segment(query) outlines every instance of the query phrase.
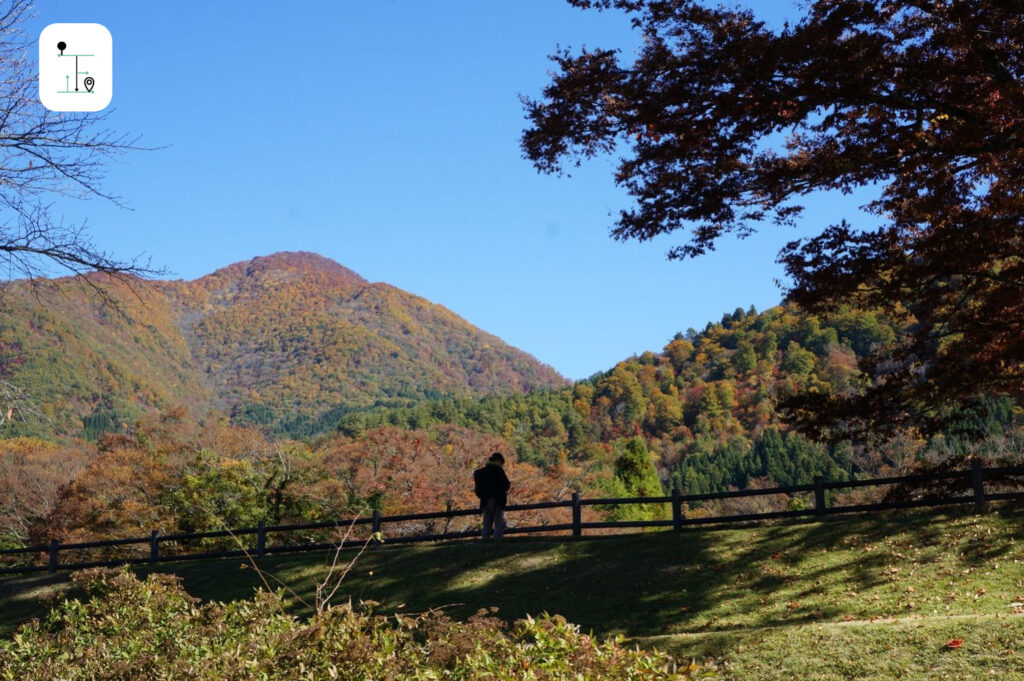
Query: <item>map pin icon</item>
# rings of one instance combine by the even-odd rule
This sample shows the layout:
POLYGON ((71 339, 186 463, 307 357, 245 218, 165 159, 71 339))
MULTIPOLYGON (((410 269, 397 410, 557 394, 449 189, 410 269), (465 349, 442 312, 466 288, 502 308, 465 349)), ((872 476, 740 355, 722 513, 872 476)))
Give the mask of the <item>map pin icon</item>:
POLYGON ((92 92, 95 82, 93 77, 90 76, 85 78, 83 82, 85 87, 88 92, 92 92))

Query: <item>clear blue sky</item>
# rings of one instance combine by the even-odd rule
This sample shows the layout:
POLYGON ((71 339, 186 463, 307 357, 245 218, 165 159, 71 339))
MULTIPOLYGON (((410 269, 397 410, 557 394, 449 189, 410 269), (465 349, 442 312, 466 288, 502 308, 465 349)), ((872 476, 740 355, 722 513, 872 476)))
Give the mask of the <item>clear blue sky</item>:
MULTIPOLYGON (((548 56, 557 46, 624 46, 627 56, 637 41, 621 14, 579 11, 557 0, 317 2, 54 2, 40 3, 30 31, 54 22, 99 22, 113 33, 115 80, 110 126, 142 136, 141 143, 161 150, 134 153, 112 165, 104 188, 125 198, 132 210, 124 211, 98 200, 60 203, 67 220, 87 219, 96 244, 123 256, 146 252, 178 278, 193 279, 230 263, 283 250, 309 250, 330 257, 373 281, 387 282, 440 304, 573 378, 583 378, 645 350, 660 350, 676 332, 703 326, 738 307, 769 307, 781 299, 775 255, 783 243, 842 218, 834 198, 816 199, 798 231, 771 227, 749 240, 724 242, 717 253, 695 261, 668 262, 663 255, 682 236, 643 244, 615 242, 607 235, 615 213, 627 200, 612 180, 613 158, 589 162, 569 179, 539 175, 521 155, 518 143, 524 120, 518 94, 537 95, 547 80, 548 56)), ((754 5, 772 22, 797 15, 790 0, 770 0, 754 5)))

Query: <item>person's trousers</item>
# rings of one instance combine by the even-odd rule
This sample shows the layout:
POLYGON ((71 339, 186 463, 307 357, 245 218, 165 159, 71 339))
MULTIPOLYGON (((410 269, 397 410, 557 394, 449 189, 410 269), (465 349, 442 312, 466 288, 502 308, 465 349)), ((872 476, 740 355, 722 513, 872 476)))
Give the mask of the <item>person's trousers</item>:
POLYGON ((492 537, 496 539, 500 538, 506 527, 504 515, 504 507, 494 498, 483 501, 483 517, 482 538, 487 539, 492 537))

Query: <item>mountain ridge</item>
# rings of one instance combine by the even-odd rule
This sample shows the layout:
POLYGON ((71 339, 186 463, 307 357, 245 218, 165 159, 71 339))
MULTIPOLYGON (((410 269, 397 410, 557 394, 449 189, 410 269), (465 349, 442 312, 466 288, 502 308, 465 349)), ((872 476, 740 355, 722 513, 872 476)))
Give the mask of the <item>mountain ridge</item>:
MULTIPOLYGON (((36 301, 21 281, 8 285, 8 306, 0 324, 0 378, 22 386, 42 406, 54 414, 64 435, 74 435, 76 419, 85 423, 85 431, 108 428, 148 410, 181 404, 223 410, 239 420, 269 425, 297 418, 316 418, 327 411, 363 408, 381 403, 407 403, 430 397, 522 392, 569 384, 552 368, 473 325, 441 305, 383 282, 370 282, 352 270, 324 256, 303 251, 276 253, 233 263, 190 281, 98 280, 120 307, 119 314, 104 309, 72 278, 46 282, 57 294, 36 301)), ((39 435, 40 424, 20 430, 39 435)))

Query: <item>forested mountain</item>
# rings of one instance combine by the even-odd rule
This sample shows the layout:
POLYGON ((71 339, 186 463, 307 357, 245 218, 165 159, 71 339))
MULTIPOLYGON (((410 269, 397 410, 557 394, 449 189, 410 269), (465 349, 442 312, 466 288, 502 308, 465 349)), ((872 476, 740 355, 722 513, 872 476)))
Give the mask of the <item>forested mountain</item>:
POLYGON ((67 280, 45 281, 35 295, 23 282, 7 285, 0 323, 0 379, 23 391, 24 418, 13 418, 4 435, 95 435, 104 430, 116 430, 148 410, 180 405, 225 411, 237 421, 275 426, 316 420, 326 413, 342 414, 349 409, 451 396, 480 396, 496 392, 520 392, 567 383, 552 369, 475 327, 443 307, 384 283, 371 283, 337 263, 311 253, 282 253, 228 266, 198 280, 162 282, 101 282, 121 310, 109 308, 86 288, 67 280))
MULTIPOLYGON (((157 529, 166 533, 334 518, 356 512, 413 513, 472 506, 471 470, 492 450, 506 453, 516 503, 561 499, 576 490, 593 496, 654 496, 674 486, 692 494, 741 487, 807 483, 817 474, 833 480, 902 472, 971 454, 996 462, 1024 456, 1024 419, 1019 404, 993 396, 965 406, 943 433, 884 442, 813 442, 799 433, 780 406, 790 397, 814 398, 860 390, 872 380, 858 369, 858 358, 898 342, 906 325, 874 312, 850 309, 826 317, 810 315, 790 303, 759 312, 739 309, 702 330, 681 332, 659 351, 642 353, 570 387, 548 370, 434 305, 385 285, 368 284, 350 271, 314 255, 285 254, 234 265, 194 282, 167 282, 139 288, 139 298, 114 287, 124 313, 117 315, 57 281, 43 306, 16 287, 9 290, 0 347, 5 379, 19 382, 65 434, 86 425, 95 442, 52 438, 43 419, 5 420, 0 446, 0 547, 39 544, 54 538, 83 540, 131 536, 157 529), (34 423, 43 437, 12 437, 34 423), (222 404, 233 419, 210 407, 222 404)), ((664 507, 637 505, 587 512, 621 518, 663 515, 664 507)), ((787 500, 771 497, 756 503, 786 505, 787 500)))
POLYGON ((739 309, 699 332, 692 329, 677 335, 659 352, 645 352, 571 387, 514 396, 491 396, 473 400, 439 400, 405 408, 381 408, 341 417, 336 429, 355 438, 366 430, 387 426, 426 428, 445 423, 500 435, 518 450, 519 458, 547 469, 575 466, 581 479, 604 470, 607 475, 633 439, 643 441, 665 484, 693 494, 757 484, 805 484, 818 474, 834 480, 903 470, 919 459, 965 455, 979 439, 1011 435, 1019 447, 1022 410, 1008 398, 986 398, 963 408, 947 430, 931 437, 908 435, 905 439, 886 442, 813 442, 798 433, 779 405, 795 396, 812 405, 819 397, 856 392, 872 381, 858 369, 858 359, 897 342, 905 327, 878 313, 848 308, 830 316, 814 316, 789 303, 762 312, 739 309))

